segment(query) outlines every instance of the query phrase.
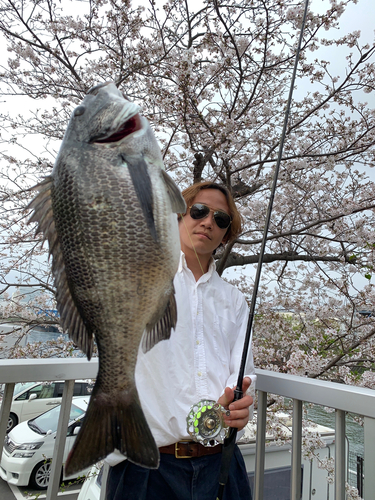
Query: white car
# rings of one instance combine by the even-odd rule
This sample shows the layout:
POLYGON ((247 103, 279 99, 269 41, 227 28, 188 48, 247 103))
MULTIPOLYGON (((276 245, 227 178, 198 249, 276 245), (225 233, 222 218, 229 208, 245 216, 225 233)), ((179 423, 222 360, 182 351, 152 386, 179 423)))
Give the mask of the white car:
MULTIPOLYGON (((13 397, 7 428, 7 432, 20 423, 33 418, 60 404, 61 402, 64 384, 64 381, 55 381, 53 382, 34 382, 18 383, 15 385, 13 397)), ((93 386, 86 380, 76 380, 74 387, 74 397, 89 395, 93 386)))
MULTIPOLYGON (((101 490, 103 479, 104 466, 102 461, 93 466, 87 474, 84 482, 80 490, 77 500, 99 500, 100 498, 101 490)), ((103 480, 106 481, 106 478, 103 480)))
MULTIPOLYGON (((18 425, 7 434, 4 443, 0 466, 0 477, 9 483, 18 486, 30 486, 37 489, 44 489, 48 487, 50 472, 61 405, 52 409, 33 419, 18 425)), ((89 396, 76 398, 72 403, 63 460, 65 462, 78 433, 89 402, 89 396)), ((62 469, 62 480, 70 480, 73 476, 67 477, 62 469)), ((80 472, 80 476, 85 475, 89 469, 80 472)))

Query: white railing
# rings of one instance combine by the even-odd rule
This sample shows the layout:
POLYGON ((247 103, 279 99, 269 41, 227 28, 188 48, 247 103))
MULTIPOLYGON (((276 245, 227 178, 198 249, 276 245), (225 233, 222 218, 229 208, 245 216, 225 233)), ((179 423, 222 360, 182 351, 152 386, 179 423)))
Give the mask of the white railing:
MULTIPOLYGON (((299 500, 301 488, 302 402, 308 402, 330 407, 336 409, 335 472, 335 500, 345 500, 345 413, 349 412, 364 416, 364 464, 365 468, 364 481, 364 500, 373 500, 375 488, 375 475, 374 471, 375 457, 375 391, 368 389, 343 385, 262 370, 256 370, 257 376, 258 404, 257 432, 254 491, 254 500, 263 500, 263 486, 265 451, 267 393, 275 394, 293 399, 293 419, 291 493, 291 500, 299 500)), ((15 382, 24 382, 66 380, 65 384, 51 473, 51 478, 47 492, 47 500, 55 500, 57 496, 70 408, 73 394, 74 383, 75 379, 92 379, 96 377, 98 366, 97 358, 90 361, 83 359, 64 359, 55 358, 49 359, 15 360, 0 360, 0 383, 6 384, 0 415, 0 444, 4 441, 15 382)))
POLYGON ((335 409, 336 416, 335 441, 335 500, 345 500, 345 474, 346 470, 345 453, 345 413, 350 412, 364 417, 364 500, 373 500, 375 496, 375 391, 360 387, 350 386, 278 373, 264 370, 256 370, 257 376, 258 404, 255 477, 255 489, 254 500, 262 500, 263 494, 264 461, 265 455, 265 437, 267 398, 267 393, 275 394, 293 399, 292 450, 291 500, 300 500, 301 486, 302 405, 303 402, 313 403, 335 409))
POLYGON ((60 484, 60 474, 62 466, 63 456, 74 387, 74 381, 77 379, 92 379, 96 378, 98 367, 98 359, 94 358, 89 362, 83 358, 50 358, 52 359, 0 360, 0 383, 6 383, 0 414, 0 443, 4 442, 10 409, 15 383, 22 382, 55 381, 54 380, 65 381, 62 402, 62 410, 60 413, 55 446, 51 469, 51 477, 47 492, 47 500, 56 500, 60 484))

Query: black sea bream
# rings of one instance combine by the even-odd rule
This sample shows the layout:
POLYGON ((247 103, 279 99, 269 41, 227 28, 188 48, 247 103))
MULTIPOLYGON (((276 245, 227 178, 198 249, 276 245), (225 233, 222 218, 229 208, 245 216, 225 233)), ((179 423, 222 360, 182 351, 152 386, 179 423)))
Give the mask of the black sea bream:
POLYGON ((42 232, 49 243, 58 309, 64 329, 90 360, 95 336, 99 352, 99 370, 85 419, 66 465, 67 475, 78 472, 108 455, 116 448, 133 462, 149 468, 158 468, 159 453, 141 408, 134 378, 134 373, 139 344, 146 352, 161 339, 168 339, 177 317, 173 285, 173 279, 178 267, 180 247, 176 213, 185 213, 186 205, 177 186, 164 170, 160 149, 146 119, 139 114, 139 107, 125 99, 113 83, 106 83, 92 88, 72 115, 51 175, 34 188, 40 192, 29 206, 34 212, 30 220, 38 223, 37 232, 42 232))

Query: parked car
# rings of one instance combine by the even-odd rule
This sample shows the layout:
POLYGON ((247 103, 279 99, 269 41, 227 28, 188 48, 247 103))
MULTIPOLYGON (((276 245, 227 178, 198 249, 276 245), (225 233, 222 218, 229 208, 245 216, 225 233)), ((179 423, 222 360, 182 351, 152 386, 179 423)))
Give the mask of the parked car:
MULTIPOLYGON (((18 486, 29 486, 38 489, 44 489, 48 487, 50 472, 61 405, 59 405, 35 418, 19 424, 7 434, 4 443, 3 452, 0 464, 0 477, 9 483, 18 486)), ((89 401, 89 397, 77 397, 72 403, 63 460, 65 462, 80 429, 89 401)), ((65 476, 64 467, 61 473, 62 480, 69 480, 74 478, 65 476)), ((79 474, 84 476, 90 469, 86 469, 79 474)))
POLYGON ((82 486, 78 495, 77 500, 99 500, 100 496, 103 479, 104 466, 102 461, 94 465, 93 465, 89 472, 87 473, 86 478, 82 486))
MULTIPOLYGON (((7 428, 8 432, 21 422, 31 419, 52 408, 60 404, 64 385, 64 381, 55 381, 53 382, 33 382, 17 383, 15 386, 13 397, 7 428)), ((90 395, 92 387, 88 381, 82 380, 75 381, 73 397, 90 395)))

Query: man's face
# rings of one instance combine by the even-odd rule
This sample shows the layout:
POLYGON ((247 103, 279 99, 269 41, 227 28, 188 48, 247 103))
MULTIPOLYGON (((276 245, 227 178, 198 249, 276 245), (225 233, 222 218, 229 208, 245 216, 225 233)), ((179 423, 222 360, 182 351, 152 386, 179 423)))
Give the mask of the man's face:
MULTIPOLYGON (((220 229, 215 222, 213 212, 210 212, 208 216, 202 219, 191 219, 189 207, 186 214, 179 222, 181 249, 186 255, 194 251, 194 246, 198 255, 205 256, 211 256, 213 251, 220 245, 228 229, 220 229)), ((203 189, 198 194, 190 205, 197 203, 201 203, 209 207, 214 210, 221 210, 229 214, 229 209, 225 195, 220 191, 216 189, 203 189)))

